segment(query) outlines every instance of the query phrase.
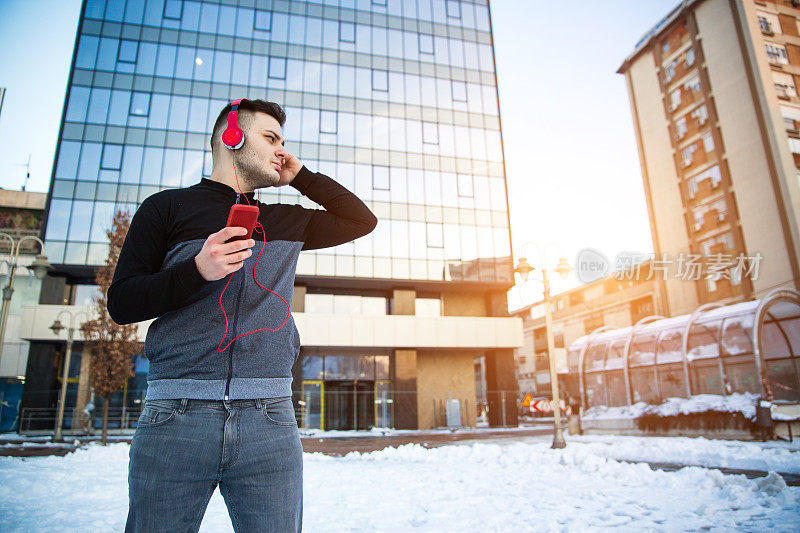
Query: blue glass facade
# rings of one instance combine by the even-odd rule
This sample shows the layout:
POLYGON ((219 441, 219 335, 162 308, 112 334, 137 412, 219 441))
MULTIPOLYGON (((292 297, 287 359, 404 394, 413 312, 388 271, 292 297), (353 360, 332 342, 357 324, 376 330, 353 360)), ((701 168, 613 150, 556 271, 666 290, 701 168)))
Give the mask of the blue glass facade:
MULTIPOLYGON (((487 0, 331 0, 324 2, 273 0, 85 0, 50 191, 45 240, 50 263, 77 266, 100 265, 107 254, 105 233, 117 208, 133 211, 144 198, 162 189, 191 185, 210 173, 209 131, 219 111, 228 101, 240 97, 268 99, 286 107, 285 146, 310 168, 334 177, 368 204, 380 221, 369 236, 334 248, 301 253, 297 275, 446 281, 461 280, 512 284, 512 272, 507 200, 488 4, 487 0)), ((317 206, 288 186, 259 192, 261 201, 317 206)))

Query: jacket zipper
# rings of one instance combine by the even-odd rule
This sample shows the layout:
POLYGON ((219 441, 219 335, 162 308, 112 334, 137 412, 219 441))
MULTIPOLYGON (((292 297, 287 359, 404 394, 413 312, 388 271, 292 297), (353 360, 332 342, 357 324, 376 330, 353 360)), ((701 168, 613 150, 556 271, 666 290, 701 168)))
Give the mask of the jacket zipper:
MULTIPOLYGON (((233 352, 236 340, 233 340, 229 348, 229 366, 226 384, 225 395, 224 399, 229 400, 229 389, 232 376, 233 352)), ((240 286, 239 295, 237 299, 234 316, 233 325, 233 332, 234 338, 237 334, 238 312, 243 290, 245 284, 244 273, 244 268, 242 268, 243 278, 240 286)))
MULTIPOLYGON (((229 364, 224 399, 229 401, 229 389, 232 376, 233 350, 235 343, 235 339, 229 347, 229 364)), ((233 336, 236 336, 238 317, 239 304, 241 300, 242 291, 244 284, 244 280, 243 278, 239 291, 239 295, 237 299, 234 316, 233 325, 233 336)), ((239 204, 240 193, 236 192, 236 199, 235 203, 239 204)))

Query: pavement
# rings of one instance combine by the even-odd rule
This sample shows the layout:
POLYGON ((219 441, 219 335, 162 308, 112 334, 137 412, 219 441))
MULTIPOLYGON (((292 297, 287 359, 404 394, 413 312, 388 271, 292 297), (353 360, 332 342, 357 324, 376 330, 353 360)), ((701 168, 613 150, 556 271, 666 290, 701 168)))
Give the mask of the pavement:
MULTIPOLYGON (((391 431, 384 434, 379 430, 355 432, 339 431, 319 432, 299 430, 304 452, 316 452, 338 457, 354 451, 364 453, 412 443, 416 443, 427 448, 433 448, 464 440, 507 439, 523 437, 552 435, 552 426, 543 424, 526 427, 504 428, 474 428, 440 429, 425 431, 391 431)), ((64 456, 92 442, 100 442, 100 437, 96 435, 75 437, 65 435, 65 442, 55 443, 50 436, 25 437, 14 434, 0 435, 0 456, 25 457, 50 456, 64 456)), ((108 437, 108 443, 125 442, 130 443, 133 435, 117 436, 108 437)))

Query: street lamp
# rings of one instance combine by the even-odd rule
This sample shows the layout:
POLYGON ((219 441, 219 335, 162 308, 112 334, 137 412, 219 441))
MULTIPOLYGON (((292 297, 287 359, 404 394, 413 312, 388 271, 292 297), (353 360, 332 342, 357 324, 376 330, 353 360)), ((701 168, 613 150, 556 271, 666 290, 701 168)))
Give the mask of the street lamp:
MULTIPOLYGON (((6 239, 11 242, 11 247, 9 255, 10 259, 10 268, 9 281, 7 286, 3 288, 2 305, 2 310, 0 310, 0 360, 2 357, 2 353, 6 327, 7 319, 9 312, 13 290, 14 275, 16 270, 19 252, 23 243, 29 240, 34 240, 39 243, 43 252, 44 244, 40 239, 34 236, 25 236, 20 238, 18 242, 10 235, 0 231, 0 238, 6 239)), ((47 261, 47 257, 43 254, 39 254, 31 265, 26 267, 33 272, 37 279, 42 280, 52 267, 47 261)))
MULTIPOLYGON (((551 447, 555 449, 565 448, 566 446, 561 425, 559 391, 554 349, 554 341, 552 325, 552 314, 549 282, 546 265, 546 246, 542 250, 535 243, 526 243, 523 248, 529 244, 536 246, 540 253, 542 277, 544 288, 545 316, 549 366, 553 400, 554 422, 554 439, 551 447)), ((514 271, 519 273, 523 280, 523 284, 528 281, 528 276, 535 268, 529 264, 525 257, 520 257, 518 264, 514 271)), ((570 266, 565 257, 561 257, 558 264, 554 269, 564 280, 573 268, 570 266)))
POLYGON ((74 314, 67 310, 62 310, 50 328, 58 336, 60 331, 65 328, 61 323, 60 318, 63 314, 67 314, 69 318, 68 336, 66 353, 63 367, 62 380, 58 408, 57 418, 53 441, 58 442, 62 440, 62 436, 61 431, 63 419, 68 378, 72 350, 73 338, 75 329, 75 319, 80 315, 85 315, 87 322, 90 317, 85 311, 78 311, 74 314))

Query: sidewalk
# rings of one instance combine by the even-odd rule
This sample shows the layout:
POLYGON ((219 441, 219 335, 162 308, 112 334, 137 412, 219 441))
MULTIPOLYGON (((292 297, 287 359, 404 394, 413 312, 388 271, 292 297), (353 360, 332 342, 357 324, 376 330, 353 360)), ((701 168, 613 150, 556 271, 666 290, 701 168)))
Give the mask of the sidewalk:
MULTIPOLYGON (((338 431, 300 430, 300 436, 304 451, 310 453, 316 452, 339 457, 353 451, 364 453, 416 442, 426 448, 432 448, 463 440, 480 439, 506 439, 527 436, 552 435, 552 426, 546 423, 537 425, 509 428, 474 428, 470 427, 451 429, 405 430, 338 431)), ((52 442, 52 436, 42 436, 28 437, 15 434, 0 434, 0 456, 24 457, 47 456, 51 455, 63 456, 91 442, 100 442, 100 436, 65 437, 65 442, 61 443, 52 442)), ((109 435, 108 443, 131 442, 132 435, 109 435)))

